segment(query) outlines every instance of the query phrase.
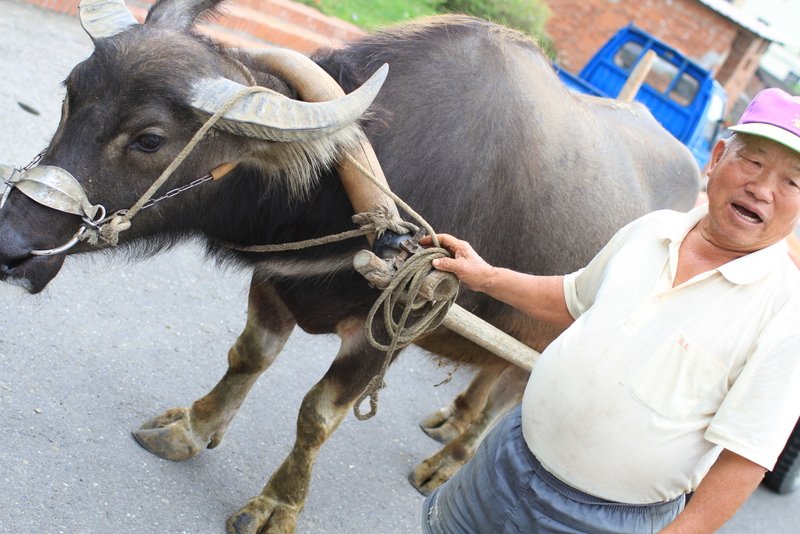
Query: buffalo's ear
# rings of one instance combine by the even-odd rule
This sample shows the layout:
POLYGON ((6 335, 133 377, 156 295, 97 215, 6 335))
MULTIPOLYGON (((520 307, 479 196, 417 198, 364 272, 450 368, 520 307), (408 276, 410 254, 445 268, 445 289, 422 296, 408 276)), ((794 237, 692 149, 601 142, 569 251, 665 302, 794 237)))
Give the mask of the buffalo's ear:
POLYGON ((211 14, 226 0, 158 0, 149 11, 145 24, 152 25, 158 25, 181 31, 189 30, 200 16, 206 14, 211 14))
POLYGON ((81 24, 93 42, 113 36, 139 24, 125 6, 124 0, 81 0, 79 4, 79 13, 81 24))

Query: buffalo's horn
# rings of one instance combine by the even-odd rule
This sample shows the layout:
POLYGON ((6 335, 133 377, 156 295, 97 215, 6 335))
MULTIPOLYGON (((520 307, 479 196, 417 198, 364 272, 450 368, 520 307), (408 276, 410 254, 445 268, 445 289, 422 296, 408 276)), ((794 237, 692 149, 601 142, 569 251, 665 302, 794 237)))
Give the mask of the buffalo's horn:
MULTIPOLYGON (((388 73, 388 65, 384 64, 359 88, 341 98, 324 102, 305 102, 291 99, 268 89, 245 95, 225 113, 216 124, 217 128, 240 135, 278 142, 301 142, 323 137, 341 129, 358 119, 368 108, 377 95, 388 73)), ((191 106, 205 115, 212 115, 243 90, 245 86, 224 78, 201 80, 194 85, 191 106)))
POLYGON ((125 6, 124 0, 81 0, 79 4, 79 12, 81 25, 94 42, 118 34, 139 23, 125 6))
MULTIPOLYGON (((298 52, 280 48, 242 50, 258 63, 267 71, 271 72, 289 84, 298 94, 302 100, 312 102, 326 101, 341 98, 345 93, 339 85, 323 68, 306 56, 298 52)), ((375 211, 379 207, 384 207, 394 220, 401 220, 395 202, 370 181, 364 179, 358 166, 346 158, 339 165, 339 177, 356 213, 375 211)), ((387 190, 390 188, 374 150, 367 138, 362 136, 358 146, 350 150, 350 155, 358 164, 372 172, 373 178, 387 190)), ((369 233, 366 238, 372 243, 375 236, 369 233)))

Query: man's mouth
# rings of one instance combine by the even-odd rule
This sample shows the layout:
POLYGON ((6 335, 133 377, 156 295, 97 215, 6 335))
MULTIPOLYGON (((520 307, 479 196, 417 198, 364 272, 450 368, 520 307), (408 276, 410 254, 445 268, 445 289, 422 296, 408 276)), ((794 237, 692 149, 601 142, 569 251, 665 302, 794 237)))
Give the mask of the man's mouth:
POLYGON ((754 224, 759 224, 763 222, 763 220, 760 215, 750 210, 739 204, 733 203, 732 206, 735 212, 745 220, 754 224))

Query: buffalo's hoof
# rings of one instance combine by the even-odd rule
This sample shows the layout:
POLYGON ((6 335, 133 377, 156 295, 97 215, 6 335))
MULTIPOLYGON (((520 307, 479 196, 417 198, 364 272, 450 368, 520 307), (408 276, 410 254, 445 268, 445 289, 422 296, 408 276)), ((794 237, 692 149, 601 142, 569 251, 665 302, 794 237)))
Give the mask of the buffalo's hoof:
POLYGON ((188 408, 178 408, 169 410, 165 413, 144 423, 140 429, 132 431, 136 441, 144 448, 150 452, 162 458, 174 461, 181 461, 194 457, 207 447, 209 440, 198 435, 191 427, 190 412, 188 408))
POLYGON ((437 488, 452 477, 473 455, 459 447, 453 448, 448 446, 419 464, 409 475, 409 481, 414 488, 424 495, 429 495, 437 488))
POLYGON ((464 421, 459 418, 452 406, 453 405, 441 408, 422 421, 419 426, 428 436, 441 443, 448 443, 461 434, 467 425, 464 421))
POLYGON ((294 532, 299 511, 298 508, 265 496, 259 496, 252 499, 237 512, 228 519, 225 531, 229 534, 290 534, 294 532))

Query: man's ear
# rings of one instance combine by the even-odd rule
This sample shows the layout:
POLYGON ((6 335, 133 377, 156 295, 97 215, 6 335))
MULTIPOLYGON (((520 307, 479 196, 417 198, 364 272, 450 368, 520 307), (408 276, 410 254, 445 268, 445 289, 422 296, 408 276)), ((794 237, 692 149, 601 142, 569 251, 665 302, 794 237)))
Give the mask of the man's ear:
POLYGON ((706 169, 706 175, 713 170, 722 158, 723 154, 724 154, 727 142, 725 139, 719 139, 715 145, 712 150, 711 156, 708 162, 706 169))

